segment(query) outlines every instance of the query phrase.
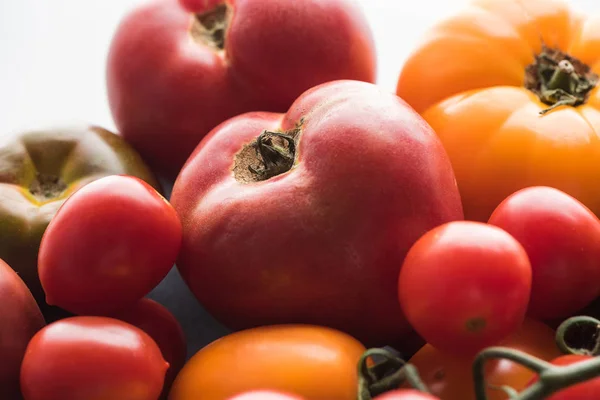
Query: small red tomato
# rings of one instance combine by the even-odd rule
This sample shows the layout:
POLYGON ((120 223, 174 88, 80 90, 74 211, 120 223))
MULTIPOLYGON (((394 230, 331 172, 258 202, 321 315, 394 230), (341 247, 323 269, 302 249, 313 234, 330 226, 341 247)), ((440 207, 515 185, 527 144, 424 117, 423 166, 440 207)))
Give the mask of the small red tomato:
MULTIPOLYGON (((597 400, 600 396, 600 378, 596 378, 591 380, 565 388, 549 396, 546 400, 597 400)), ((554 359, 551 363, 557 366, 565 366, 592 359, 592 356, 580 355, 565 355, 554 359)), ((537 379, 537 377, 531 381, 532 385, 537 379)))
POLYGON ((407 389, 402 389, 385 393, 385 394, 375 397, 375 400, 440 400, 439 398, 432 395, 417 390, 407 389))
POLYGON ((303 400, 302 398, 288 394, 284 394, 280 392, 266 391, 253 391, 234 396, 227 400, 303 400))
POLYGON ((182 240, 181 225, 176 213, 167 201, 148 184, 137 178, 129 176, 109 176, 93 182, 80 189, 67 199, 50 223, 42 239, 38 261, 39 276, 49 304, 55 305, 79 315, 108 315, 132 305, 153 289, 166 275, 176 260, 182 240))
POLYGON ((531 187, 516 192, 501 203, 492 214, 489 223, 500 227, 508 232, 520 242, 526 250, 532 266, 532 289, 528 312, 533 317, 543 319, 563 318, 572 315, 592 302, 600 293, 600 221, 588 208, 571 196, 559 190, 548 187, 531 187))
POLYGON ((169 390, 178 373, 185 364, 187 352, 186 345, 186 341, 183 329, 175 317, 163 306, 157 302, 148 298, 144 298, 133 306, 118 314, 114 317, 131 324, 141 329, 149 335, 158 345, 165 359, 169 364, 169 368, 165 380, 162 398, 166 398, 169 390))
POLYGON ((140 329, 116 319, 101 317, 72 317, 52 323, 37 333, 30 342, 27 348, 21 369, 21 388, 25 400, 156 400, 161 392, 168 364, 162 357, 160 350, 152 338, 140 329))
POLYGON ((442 225, 428 232, 416 242, 410 250, 400 271, 399 284, 399 297, 402 308, 412 326, 424 339, 438 349, 454 353, 474 353, 485 347, 496 343, 516 331, 523 322, 527 307, 531 286, 531 268, 525 250, 511 235, 497 227, 476 222, 458 221, 442 225))

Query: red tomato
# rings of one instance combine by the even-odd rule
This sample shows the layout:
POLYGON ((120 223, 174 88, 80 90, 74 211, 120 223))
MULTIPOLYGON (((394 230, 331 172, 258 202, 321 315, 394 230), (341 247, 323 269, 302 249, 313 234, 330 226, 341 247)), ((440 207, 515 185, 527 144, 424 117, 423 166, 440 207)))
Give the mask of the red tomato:
POLYGON ((130 176, 109 176, 93 182, 80 189, 67 199, 50 223, 42 238, 38 262, 39 276, 49 304, 58 306, 76 314, 107 315, 132 305, 153 289, 166 275, 173 266, 181 244, 181 225, 175 212, 166 200, 150 186, 141 180, 130 176))
POLYGON ((156 400, 161 392, 168 363, 164 360, 156 343, 140 329, 119 320, 102 317, 71 317, 48 325, 34 336, 27 348, 21 370, 21 387, 25 400, 156 400))
POLYGON ((392 391, 376 397, 374 400, 440 400, 439 398, 432 395, 415 390, 407 389, 402 389, 400 390, 392 391))
POLYGON ((201 139, 213 128, 227 119, 245 112, 261 110, 283 112, 304 91, 319 84, 340 79, 347 79, 374 82, 376 71, 376 53, 370 29, 361 9, 352 0, 313 0, 291 1, 251 0, 161 0, 142 3, 123 19, 113 38, 107 61, 107 89, 111 111, 120 132, 160 172, 175 176, 201 139))
MULTIPOLYGON (((444 400, 475 400, 472 366, 473 357, 442 352, 427 344, 409 360, 418 370, 421 378, 433 394, 444 400)), ((544 324, 527 318, 517 332, 498 344, 504 346, 523 351, 544 360, 549 361, 561 354, 555 343, 553 330, 544 324)), ((506 360, 494 360, 486 363, 486 382, 491 385, 500 386, 507 385, 519 391, 526 387, 534 374, 531 370, 516 363, 506 360)), ((506 400, 506 394, 499 390, 487 389, 487 400, 506 400)))
POLYGON ((418 240, 410 250, 401 269, 398 286, 400 303, 410 323, 425 340, 441 350, 462 354, 476 352, 505 338, 517 330, 525 316, 531 288, 531 268, 525 250, 511 235, 496 227, 476 222, 458 221, 446 224, 431 230, 418 240))
POLYGON ((165 359, 169 364, 169 369, 166 374, 162 398, 166 398, 169 390, 178 373, 185 364, 187 352, 186 341, 182 327, 173 315, 165 307, 153 300, 145 298, 137 303, 132 307, 116 315, 116 318, 129 323, 141 329, 149 335, 158 345, 165 359))
POLYGON ((255 391, 242 394, 230 398, 227 400, 302 400, 302 398, 295 396, 278 392, 268 391, 255 391))
MULTIPOLYGON (((546 398, 546 400, 597 400, 600 396, 600 378, 596 378, 579 384, 573 385, 557 392, 546 398)), ((551 363, 558 366, 565 366, 591 359, 593 358, 592 356, 578 355, 563 355, 553 360, 551 363)), ((538 378, 533 378, 532 383, 536 381, 538 378)))
POLYGON ((287 114, 251 113, 236 117, 219 126, 197 148, 176 181, 171 199, 184 227, 184 241, 177 265, 184 279, 201 303, 221 322, 233 329, 290 322, 327 326, 349 333, 368 345, 384 345, 402 337, 409 329, 407 322, 389 315, 400 315, 396 282, 401 263, 412 243, 428 230, 440 224, 462 218, 460 198, 447 157, 435 134, 412 109, 396 96, 372 84, 352 81, 337 81, 313 88, 298 99, 287 114))
POLYGON ((528 312, 531 316, 542 319, 564 318, 571 315, 591 303, 600 293, 600 221, 587 207, 566 193, 550 187, 531 187, 516 192, 501 203, 491 216, 489 223, 500 227, 508 232, 520 242, 527 252, 532 268, 532 289, 528 312))

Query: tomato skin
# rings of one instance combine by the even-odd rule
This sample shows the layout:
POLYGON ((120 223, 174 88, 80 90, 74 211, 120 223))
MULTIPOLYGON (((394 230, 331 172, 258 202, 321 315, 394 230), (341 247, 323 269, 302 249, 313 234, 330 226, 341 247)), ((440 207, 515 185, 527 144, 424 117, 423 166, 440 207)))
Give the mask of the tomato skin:
POLYGON ((475 0, 465 11, 438 24, 429 31, 405 63, 398 81, 397 94, 414 107, 437 132, 451 158, 464 206, 465 218, 485 222, 501 201, 511 194, 526 187, 542 185, 557 188, 580 200, 596 214, 600 216, 600 188, 595 184, 600 178, 600 144, 596 133, 600 125, 600 91, 598 86, 591 90, 585 103, 576 107, 564 106, 543 115, 538 114, 549 107, 525 87, 526 69, 542 51, 543 45, 564 51, 588 65, 595 74, 600 73, 600 65, 597 61, 599 33, 596 17, 587 18, 572 10, 567 2, 560 0, 475 0))
MULTIPOLYGON (((446 353, 436 349, 429 344, 425 344, 409 361, 418 369, 420 376, 432 393, 444 400, 475 400, 472 367, 473 358, 468 356, 446 353)), ((527 317, 517 332, 498 344, 522 351, 545 360, 550 361, 561 354, 554 341, 554 331, 546 325, 527 317)), ((526 387, 535 373, 526 368, 507 360, 493 361, 486 362, 486 382, 497 386, 508 385, 519 391, 526 387)), ((488 400, 506 400, 506 394, 500 391, 488 389, 488 400)))
POLYGON ((164 378, 168 366, 155 342, 143 331, 122 321, 104 317, 71 317, 50 324, 36 334, 27 347, 21 370, 21 388, 25 400, 94 400, 98 399, 125 400, 156 400, 161 392, 164 378))
POLYGON ((66 198, 85 184, 102 177, 115 174, 128 174, 144 180, 159 191, 161 186, 136 151, 119 136, 100 127, 80 125, 69 125, 30 131, 18 132, 11 136, 4 136, 0 148, 0 226, 2 237, 0 241, 0 258, 10 265, 29 288, 45 316, 51 321, 56 313, 45 302, 45 296, 39 279, 37 264, 39 245, 46 227, 66 198))
POLYGON ((385 393, 385 394, 375 397, 375 400, 440 400, 439 398, 426 393, 415 390, 405 389, 385 393))
POLYGON ((302 325, 283 325, 256 328, 231 334, 215 341, 202 349, 191 358, 177 377, 168 400, 186 400, 198 398, 205 400, 225 400, 238 394, 253 390, 271 390, 298 396, 308 400, 355 400, 358 385, 357 370, 358 361, 365 350, 364 346, 353 338, 341 332, 321 327, 302 325))
POLYGON ((302 400, 300 397, 288 395, 289 394, 283 394, 279 392, 267 391, 252 391, 254 392, 249 392, 234 396, 227 400, 302 400))
POLYGON ((525 316, 531 288, 531 268, 525 250, 510 234, 494 226, 470 221, 455 221, 440 226, 428 232, 416 242, 410 250, 401 269, 398 284, 400 304, 411 325, 428 342, 443 351, 472 354, 503 339, 518 329, 525 316))
POLYGON ((186 340, 183 329, 175 317, 170 313, 168 309, 159 303, 149 298, 143 298, 133 306, 117 314, 115 318, 131 324, 141 329, 145 332, 156 342, 169 366, 165 379, 162 398, 166 399, 171 386, 178 373, 185 364, 187 353, 186 340))
POLYGON ((349 333, 367 346, 381 346, 400 339, 410 330, 398 305, 396 280, 403 258, 414 241, 428 230, 444 222, 462 219, 461 205, 450 165, 435 135, 415 112, 396 96, 368 83, 349 81, 336 81, 313 88, 301 96, 286 114, 254 113, 238 116, 217 127, 198 147, 175 182, 171 201, 181 218, 184 229, 183 245, 177 264, 183 278, 202 305, 223 324, 234 330, 269 324, 300 323, 327 326, 349 333), (248 184, 237 179, 231 171, 239 154, 249 147, 265 129, 286 132, 300 126, 296 162, 292 169, 269 179, 248 184))
MULTIPOLYGON (((598 395, 600 392, 600 378, 596 378, 561 390, 548 397, 547 400, 594 400, 598 399, 598 395)), ((576 363, 592 359, 592 356, 580 355, 574 355, 571 354, 558 357, 550 362, 557 366, 567 366, 576 363)), ((537 376, 530 382, 533 383, 537 380, 537 376)))
POLYGON ((21 363, 28 343, 37 331, 44 327, 45 321, 31 293, 24 283, 8 264, 0 260, 0 360, 0 391, 3 400, 10 400, 19 399, 19 378, 21 363))
POLYGON ((532 289, 528 312, 533 317, 546 320, 567 317, 582 309, 600 295, 600 245, 600 221, 588 208, 572 197, 556 189, 547 187, 532 187, 516 192, 499 205, 490 218, 489 223, 500 227, 508 232, 524 246, 532 266, 532 289))
POLYGON ((144 2, 133 9, 119 24, 111 43, 107 61, 107 89, 110 108, 118 129, 126 140, 134 145, 158 172, 173 179, 201 139, 216 126, 227 119, 247 112, 260 110, 282 112, 304 91, 319 84, 339 79, 374 82, 376 73, 376 53, 371 31, 362 10, 351 0, 306 0, 302 1, 240 0, 233 1, 161 0, 144 2), (228 4, 230 12, 223 51, 199 40, 194 28, 195 14, 209 12, 219 4, 228 4), (146 45, 150 37, 154 46, 146 45))
POLYGON ((163 197, 145 182, 131 176, 109 176, 95 181, 81 188, 67 200, 50 223, 41 241, 38 266, 40 278, 48 303, 81 315, 107 315, 132 305, 153 289, 166 275, 173 266, 181 244, 181 225, 175 211, 163 197))

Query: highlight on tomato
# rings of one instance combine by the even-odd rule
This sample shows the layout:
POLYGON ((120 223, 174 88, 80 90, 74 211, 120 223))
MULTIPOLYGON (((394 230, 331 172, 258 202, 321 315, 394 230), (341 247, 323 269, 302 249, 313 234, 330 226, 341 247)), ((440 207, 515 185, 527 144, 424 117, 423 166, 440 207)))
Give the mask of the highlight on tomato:
POLYGON ((385 394, 375 397, 374 400, 440 400, 440 398, 420 391, 408 389, 402 389, 385 393, 385 394))

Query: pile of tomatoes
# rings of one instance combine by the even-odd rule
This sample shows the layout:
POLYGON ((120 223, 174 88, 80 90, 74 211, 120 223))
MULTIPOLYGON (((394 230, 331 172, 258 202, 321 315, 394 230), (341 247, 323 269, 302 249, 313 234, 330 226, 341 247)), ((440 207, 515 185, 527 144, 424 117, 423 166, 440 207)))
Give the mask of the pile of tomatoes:
POLYGON ((600 109, 600 26, 597 19, 583 17, 558 0, 477 0, 465 10, 432 28, 403 65, 395 94, 375 85, 376 53, 370 29, 360 9, 349 0, 158 0, 139 5, 122 20, 112 41, 107 62, 108 101, 120 135, 95 126, 74 126, 19 133, 0 146, 0 304, 0 397, 4 400, 485 400, 520 399, 585 400, 600 397, 597 333, 579 332, 584 342, 570 348, 561 322, 582 314, 596 327, 600 294, 600 109), (185 335, 177 319, 163 306, 146 297, 175 265, 194 296, 216 319, 235 332, 187 355, 185 335))

